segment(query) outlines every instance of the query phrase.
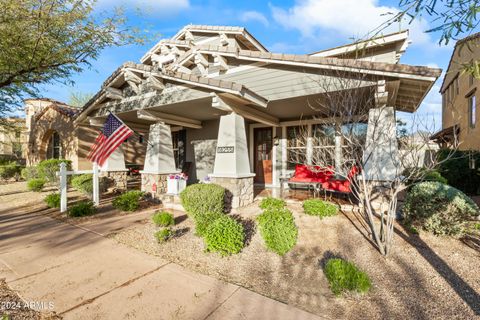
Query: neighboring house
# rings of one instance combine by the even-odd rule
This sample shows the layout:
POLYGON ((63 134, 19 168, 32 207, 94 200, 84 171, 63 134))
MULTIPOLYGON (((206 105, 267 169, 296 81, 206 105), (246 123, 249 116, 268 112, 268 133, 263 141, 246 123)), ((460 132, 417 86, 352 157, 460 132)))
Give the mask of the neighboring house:
MULTIPOLYGON (((138 160, 145 158, 142 174, 142 190, 159 194, 166 193, 166 180, 169 175, 182 170, 188 172, 190 183, 207 179, 226 187, 231 192, 233 208, 253 202, 253 184, 269 187, 280 186, 280 177, 293 170, 296 163, 311 163, 316 148, 341 148, 342 141, 338 139, 323 139, 330 144, 316 144, 312 138, 326 134, 334 124, 328 109, 320 111, 309 106, 310 101, 321 101, 325 94, 339 91, 319 86, 319 82, 328 81, 334 84, 346 78, 355 80, 357 87, 350 89, 371 98, 370 115, 381 116, 384 121, 395 125, 395 110, 414 113, 441 73, 440 69, 399 64, 399 60, 409 44, 406 31, 307 55, 271 53, 243 27, 188 25, 170 39, 161 40, 141 58, 141 63, 126 62, 106 79, 98 92, 75 118, 75 125, 81 127, 101 127, 110 111, 115 114, 140 135, 148 138, 148 148, 138 148, 138 160), (307 144, 300 143, 295 133, 302 127, 308 132, 307 144), (297 161, 289 160, 293 151, 304 150, 304 156, 297 161)), ((130 148, 125 144, 111 156, 102 170, 112 172, 124 170, 130 148)), ((343 125, 357 125, 368 138, 372 136, 373 121, 365 114, 361 114, 357 123, 343 125)), ((392 136, 385 142, 397 146, 395 129, 385 133, 392 136)), ((381 164, 377 164, 383 171, 389 171, 381 164)), ((379 159, 392 158, 380 155, 379 159)))
POLYGON ((23 160, 25 158, 26 148, 26 134, 25 123, 24 119, 20 118, 9 118, 5 120, 5 125, 0 125, 0 158, 13 159, 19 159, 23 160))
MULTIPOLYGON (((73 121, 75 116, 79 113, 80 109, 73 107, 61 102, 45 98, 40 99, 29 99, 25 100, 26 122, 26 155, 27 165, 34 165, 43 160, 54 158, 55 159, 66 159, 71 160, 73 169, 80 170, 91 169, 91 164, 86 158, 93 142, 98 134, 98 131, 88 126, 75 126, 73 121)), ((125 144, 126 150, 142 150, 142 145, 138 146, 136 142, 129 142, 125 144)), ((144 162, 142 156, 138 156, 135 152, 127 153, 127 161, 129 158, 133 162, 136 160, 144 162)))
POLYGON ((480 117, 477 105, 477 87, 480 82, 471 75, 462 73, 463 65, 476 60, 480 60, 480 33, 476 33, 457 42, 451 57, 449 65, 442 84, 440 92, 442 95, 442 130, 433 135, 432 139, 436 141, 441 145, 446 147, 455 145, 455 139, 460 150, 480 150, 480 117))

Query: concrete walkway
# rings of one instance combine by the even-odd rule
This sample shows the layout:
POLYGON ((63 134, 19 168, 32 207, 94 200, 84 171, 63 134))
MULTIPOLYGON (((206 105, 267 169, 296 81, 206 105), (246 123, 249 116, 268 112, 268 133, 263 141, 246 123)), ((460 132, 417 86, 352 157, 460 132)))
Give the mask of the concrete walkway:
POLYGON ((130 217, 123 222, 116 218, 112 218, 110 227, 105 220, 97 230, 89 223, 78 226, 69 225, 35 213, 25 214, 20 211, 0 209, 0 278, 4 277, 11 288, 16 291, 28 302, 44 303, 53 302, 53 310, 66 319, 251 319, 319 319, 314 315, 257 294, 241 287, 220 281, 211 277, 192 272, 174 264, 129 248, 103 236, 109 232, 108 228, 120 229, 143 218, 142 214, 130 217))

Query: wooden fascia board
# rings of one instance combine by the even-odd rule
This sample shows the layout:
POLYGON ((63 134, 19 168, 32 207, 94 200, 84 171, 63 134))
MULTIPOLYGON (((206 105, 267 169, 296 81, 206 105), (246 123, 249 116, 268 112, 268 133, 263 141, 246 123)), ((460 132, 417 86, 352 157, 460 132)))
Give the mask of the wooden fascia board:
POLYGON ((376 70, 352 67, 348 66, 344 67, 344 66, 327 65, 311 63, 296 62, 292 61, 274 59, 270 59, 240 55, 237 53, 224 52, 201 49, 197 51, 199 52, 209 54, 217 54, 223 56, 227 56, 236 58, 242 60, 261 62, 269 64, 277 64, 301 67, 305 68, 309 68, 331 70, 336 70, 357 73, 364 73, 368 74, 384 76, 389 77, 394 77, 417 80, 428 81, 435 81, 439 77, 417 75, 405 73, 388 71, 376 70))
POLYGON ((165 79, 190 85, 194 86, 222 92, 229 93, 243 97, 249 100, 255 104, 257 104, 263 107, 266 107, 268 102, 267 100, 244 88, 242 91, 238 91, 230 89, 215 86, 188 80, 175 77, 169 76, 163 74, 159 74, 155 76, 165 79))
POLYGON ((220 94, 212 93, 212 107, 225 111, 234 112, 248 119, 265 124, 271 126, 279 127, 279 119, 273 116, 261 111, 255 109, 247 105, 248 101, 242 101, 235 96, 230 96, 227 94, 220 94))
POLYGON ((156 122, 162 122, 173 125, 197 129, 201 129, 202 127, 201 121, 199 121, 175 115, 160 112, 151 110, 141 109, 143 110, 137 110, 137 116, 139 119, 143 119, 156 122))

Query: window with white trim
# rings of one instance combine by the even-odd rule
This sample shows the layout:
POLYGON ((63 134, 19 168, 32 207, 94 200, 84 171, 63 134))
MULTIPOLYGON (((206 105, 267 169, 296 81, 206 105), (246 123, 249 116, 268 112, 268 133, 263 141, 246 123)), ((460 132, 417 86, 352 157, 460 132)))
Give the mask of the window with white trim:
POLYGON ((287 169, 290 170, 295 169, 295 164, 306 164, 307 143, 307 134, 308 130, 307 126, 290 126, 286 128, 287 140, 287 169))

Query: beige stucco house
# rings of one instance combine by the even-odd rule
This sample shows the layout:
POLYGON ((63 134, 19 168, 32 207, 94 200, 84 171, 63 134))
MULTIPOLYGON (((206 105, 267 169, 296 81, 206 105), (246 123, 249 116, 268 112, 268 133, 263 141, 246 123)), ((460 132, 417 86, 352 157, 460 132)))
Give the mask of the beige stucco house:
POLYGON ((24 119, 20 118, 8 118, 4 120, 5 124, 0 126, 0 159, 12 159, 21 160, 25 159, 26 147, 26 135, 25 124, 24 119))
MULTIPOLYGON (((309 163, 316 148, 332 147, 341 149, 342 140, 333 139, 330 145, 316 145, 314 136, 327 132, 318 126, 327 126, 331 115, 329 110, 311 107, 311 101, 321 101, 325 94, 340 90, 334 85, 344 78, 353 79, 356 87, 341 90, 356 90, 361 94, 373 96, 375 103, 366 114, 359 115, 357 125, 372 132, 372 116, 382 114, 378 110, 389 110, 382 115, 383 122, 395 123, 395 110, 414 112, 439 76, 442 70, 428 67, 404 65, 399 62, 409 43, 407 31, 304 55, 271 53, 243 27, 188 25, 171 38, 162 40, 147 52, 138 63, 126 62, 105 80, 99 91, 74 118, 78 149, 78 167, 85 166, 82 158, 92 141, 92 128, 100 128, 109 112, 114 113, 133 129, 144 143, 135 148, 135 161, 144 164, 142 175, 142 190, 159 194, 166 193, 166 176, 183 170, 188 174, 190 183, 207 179, 224 186, 232 193, 232 207, 245 205, 253 201, 253 186, 275 187, 280 185, 280 178, 293 170, 295 163, 289 155, 300 148, 305 154, 298 162, 309 163), (297 144, 295 133, 301 125, 309 135, 306 144, 297 144), (318 83, 332 83, 330 87, 318 83)), ((102 170, 112 172, 123 171, 132 151, 127 143, 111 156, 102 170)), ((392 163, 381 163, 382 171, 387 173, 392 163)), ((394 128, 388 132, 390 139, 396 139, 394 128)), ((383 155, 378 155, 377 159, 388 159, 383 155)))
POLYGON ((453 51, 447 71, 442 84, 440 92, 442 95, 442 130, 433 136, 433 139, 446 146, 450 146, 456 142, 460 150, 480 150, 480 117, 477 106, 476 93, 480 80, 467 73, 462 72, 464 65, 473 61, 480 59, 480 33, 476 33, 457 42, 453 51))
MULTIPOLYGON (((67 159, 72 161, 72 168, 78 170, 91 169, 91 164, 86 158, 93 142, 98 134, 98 131, 89 126, 75 125, 74 120, 81 110, 59 101, 45 98, 39 99, 29 99, 25 100, 25 120, 21 119, 26 125, 25 135, 26 139, 26 155, 27 165, 34 165, 43 160, 54 158, 57 159, 67 159)), ((143 155, 145 152, 145 147, 135 141, 129 141, 124 144, 124 150, 131 152, 126 152, 126 159, 132 162, 139 161, 143 161, 143 155)))

